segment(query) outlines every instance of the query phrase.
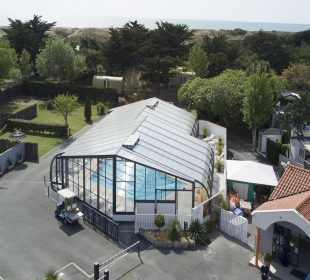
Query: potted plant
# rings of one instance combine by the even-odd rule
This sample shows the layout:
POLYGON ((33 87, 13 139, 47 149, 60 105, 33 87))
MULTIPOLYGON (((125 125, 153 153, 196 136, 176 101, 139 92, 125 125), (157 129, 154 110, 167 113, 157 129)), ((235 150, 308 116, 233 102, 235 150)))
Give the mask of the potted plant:
POLYGON ((7 162, 8 168, 7 166, 8 170, 12 170, 14 167, 12 160, 9 158, 8 158, 7 162))
POLYGON ((263 257, 264 261, 264 265, 270 266, 272 258, 272 257, 269 253, 265 253, 263 257))
POLYGON ((208 134, 208 128, 206 127, 205 126, 202 130, 203 134, 203 138, 206 138, 208 134))
POLYGON ((215 163, 215 165, 217 172, 222 172, 223 168, 223 162, 219 159, 217 159, 215 163))

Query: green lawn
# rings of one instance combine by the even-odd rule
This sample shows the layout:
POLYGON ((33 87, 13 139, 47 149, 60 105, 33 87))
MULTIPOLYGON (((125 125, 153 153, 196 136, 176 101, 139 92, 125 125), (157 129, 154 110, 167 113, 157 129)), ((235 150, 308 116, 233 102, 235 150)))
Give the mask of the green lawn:
MULTIPOLYGON (((41 157, 49 151, 58 145, 61 144, 64 138, 55 137, 47 134, 48 135, 31 134, 27 133, 27 137, 23 138, 22 141, 33 142, 39 143, 39 157, 41 157)), ((57 114, 52 111, 46 110, 46 102, 38 100, 31 100, 31 102, 35 101, 38 105, 38 117, 32 120, 37 122, 52 123, 59 123, 63 125, 64 121, 63 117, 57 114)), ((86 125, 84 118, 84 104, 81 103, 78 109, 74 112, 68 117, 68 121, 70 129, 71 134, 75 133, 86 125)), ((30 105, 27 101, 27 103, 20 102, 22 103, 11 103, 16 105, 14 105, 14 110, 24 108, 30 105)), ((95 121, 99 119, 96 109, 96 105, 92 105, 92 120, 95 121)), ((0 138, 8 139, 10 135, 10 132, 4 132, 0 136, 0 138)), ((1 107, 5 107, 3 104, 0 108, 2 113, 1 107)), ((13 106, 10 107, 12 111, 13 106)))
MULTIPOLYGON (((45 123, 55 123, 64 124, 64 120, 63 117, 50 110, 46 110, 46 102, 40 101, 36 103, 38 103, 38 117, 32 120, 35 121, 45 123)), ((86 123, 84 117, 84 104, 80 103, 80 107, 75 111, 68 117, 68 121, 70 129, 71 134, 75 133, 79 130, 86 125, 86 123)), ((95 121, 99 119, 99 117, 96 110, 97 109, 96 105, 92 105, 92 120, 95 121)))
POLYGON ((29 106, 29 104, 23 103, 13 102, 9 102, 3 105, 0 105, 0 112, 3 113, 12 113, 12 114, 25 108, 29 106))

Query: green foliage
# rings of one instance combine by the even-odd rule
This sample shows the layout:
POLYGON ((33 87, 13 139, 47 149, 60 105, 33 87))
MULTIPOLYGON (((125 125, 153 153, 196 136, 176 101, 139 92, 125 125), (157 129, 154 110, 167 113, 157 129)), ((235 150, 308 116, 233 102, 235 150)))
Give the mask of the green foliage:
POLYGON ((189 53, 189 57, 188 62, 191 69, 195 72, 197 76, 203 78, 207 77, 208 73, 208 58, 206 54, 202 48, 199 44, 196 44, 190 49, 189 53))
POLYGON ((223 137, 219 136, 217 137, 218 143, 219 144, 217 145, 224 146, 224 141, 223 137))
POLYGON ((33 19, 23 22, 17 19, 13 20, 9 18, 9 28, 5 29, 6 37, 9 41, 11 46, 15 49, 17 54, 21 55, 24 48, 30 54, 31 58, 31 62, 32 70, 36 73, 35 61, 36 57, 39 52, 44 46, 45 41, 47 37, 47 31, 56 24, 55 22, 49 23, 45 21, 41 20, 41 16, 34 15, 33 19))
POLYGON ((97 113, 100 117, 101 116, 105 115, 106 112, 108 112, 108 104, 101 102, 100 101, 97 105, 97 113))
POLYGON ((208 129, 209 128, 205 127, 202 129, 203 133, 203 138, 206 138, 208 135, 208 129))
POLYGON ((29 91, 26 93, 30 95, 46 98, 49 98, 57 96, 59 92, 64 92, 73 93, 79 96, 79 100, 86 100, 86 96, 89 95, 92 100, 102 100, 109 103, 116 104, 118 95, 115 89, 103 88, 95 88, 91 86, 84 86, 73 84, 63 84, 53 83, 41 81, 31 81, 28 83, 29 87, 29 91))
POLYGON ((217 144, 216 147, 216 151, 218 155, 221 155, 222 154, 224 149, 223 145, 217 144))
POLYGON ((284 42, 278 35, 260 30, 259 32, 253 34, 246 37, 243 41, 244 46, 250 50, 258 55, 258 59, 261 60, 268 61, 273 69, 280 73, 283 69, 287 67, 289 63, 289 54, 286 49, 284 42))
POLYGON ((301 63, 297 63, 293 64, 289 64, 291 65, 286 69, 285 68, 282 74, 283 76, 286 80, 288 84, 288 88, 291 90, 302 91, 309 91, 310 89, 310 65, 301 63))
POLYGON ((268 253, 265 253, 263 257, 264 261, 268 261, 268 262, 272 260, 272 256, 268 253))
POLYGON ((164 215, 156 215, 154 218, 154 222, 156 226, 160 229, 165 226, 165 220, 164 215))
POLYGON ((57 280, 58 278, 58 277, 55 271, 53 270, 55 269, 52 269, 48 270, 45 274, 45 280, 57 280))
POLYGON ((227 211, 230 211, 230 209, 228 201, 225 199, 224 198, 222 195, 219 200, 219 206, 223 209, 227 211))
POLYGON ((15 73, 17 69, 17 56, 14 50, 15 49, 10 48, 9 42, 5 40, 0 40, 0 81, 4 79, 9 79, 16 76, 15 73))
POLYGON ((175 218, 171 220, 168 225, 168 230, 167 228, 169 238, 174 241, 179 241, 181 237, 182 233, 180 222, 175 218))
POLYGON ((195 241, 196 244, 201 244, 204 238, 205 230, 203 224, 200 223, 198 219, 195 220, 195 221, 190 224, 189 229, 190 234, 191 238, 195 241))
POLYGON ((89 95, 88 97, 87 95, 84 107, 84 115, 85 119, 87 122, 91 121, 92 112, 91 109, 91 103, 89 95))
POLYGON ((307 93, 301 93, 300 96, 301 98, 288 103, 283 109, 284 113, 285 114, 279 116, 279 121, 281 125, 281 126, 290 131, 291 129, 295 129, 301 134, 303 133, 303 129, 304 129, 306 125, 310 123, 310 95, 307 93))
POLYGON ((56 79, 60 82, 63 82, 67 80, 72 80, 85 71, 86 67, 85 64, 85 60, 84 56, 75 53, 72 47, 67 43, 62 40, 59 39, 55 40, 51 40, 47 41, 46 46, 40 53, 37 58, 37 65, 39 73, 43 76, 52 79, 56 79))
POLYGON ((134 100, 134 97, 137 96, 141 96, 142 92, 143 83, 142 82, 141 72, 139 72, 132 68, 133 69, 128 69, 125 74, 125 83, 124 87, 126 96, 130 99, 128 100, 134 100))
POLYGON ((263 67, 257 69, 255 73, 250 75, 247 82, 245 96, 243 103, 243 110, 244 120, 247 124, 252 130, 252 138, 253 150, 256 146, 256 134, 257 128, 265 123, 270 115, 272 108, 274 99, 270 84, 270 74, 264 71, 263 67))
POLYGON ((218 172, 222 172, 224 165, 225 164, 221 161, 223 160, 217 159, 215 163, 215 167, 217 171, 218 172))
POLYGON ((67 136, 67 127, 64 125, 48 123, 41 123, 33 121, 26 120, 20 119, 8 119, 7 124, 7 130, 12 131, 17 128, 22 130, 24 132, 29 132, 43 134, 47 133, 52 134, 56 136, 67 136))
POLYGON ((20 70, 22 78, 24 81, 29 79, 31 71, 31 66, 30 61, 31 57, 28 51, 24 49, 22 52, 19 60, 20 70))
POLYGON ((267 146, 266 153, 267 159, 275 165, 278 165, 279 163, 279 155, 281 154, 285 156, 286 156, 286 152, 288 149, 288 144, 276 143, 269 139, 267 139, 267 146))
POLYGON ((79 105, 77 99, 79 98, 78 97, 74 95, 64 94, 60 94, 54 98, 53 101, 53 108, 55 112, 63 117, 65 121, 65 126, 68 127, 68 122, 67 120, 69 115, 78 108, 79 105))

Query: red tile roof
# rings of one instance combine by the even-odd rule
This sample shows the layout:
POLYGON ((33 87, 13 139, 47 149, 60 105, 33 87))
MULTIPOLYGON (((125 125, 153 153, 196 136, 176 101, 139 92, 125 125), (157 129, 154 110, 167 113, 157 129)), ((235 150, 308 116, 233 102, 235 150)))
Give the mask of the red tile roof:
POLYGON ((257 208, 254 210, 256 211, 273 210, 294 209, 296 210, 307 219, 310 221, 310 191, 305 191, 307 192, 304 192, 287 197, 282 198, 273 200, 272 201, 268 201, 257 208))
POLYGON ((287 197, 304 192, 309 191, 310 191, 310 170, 306 170, 301 168, 290 165, 289 165, 282 176, 278 184, 275 188, 270 197, 269 200, 276 200, 282 198, 287 197))

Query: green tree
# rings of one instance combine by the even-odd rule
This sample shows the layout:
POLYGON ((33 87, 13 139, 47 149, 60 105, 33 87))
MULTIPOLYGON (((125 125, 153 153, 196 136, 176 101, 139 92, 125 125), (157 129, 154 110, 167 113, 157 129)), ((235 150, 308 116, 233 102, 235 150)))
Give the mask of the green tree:
POLYGON ((261 60, 268 61, 272 69, 273 69, 278 73, 282 72, 282 70, 288 66, 290 57, 284 42, 279 35, 268 32, 265 32, 261 30, 258 32, 253 34, 246 37, 243 41, 244 46, 250 50, 258 55, 258 59, 261 60))
POLYGON ((64 94, 58 94, 53 100, 53 109, 56 113, 60 115, 64 118, 65 124, 68 128, 68 116, 72 114, 78 107, 79 106, 78 101, 78 97, 74 95, 64 94))
POLYGON ((247 82, 245 90, 245 97, 243 103, 243 110, 244 120, 249 127, 251 128, 252 132, 252 141, 253 149, 256 149, 257 128, 265 123, 270 115, 272 109, 274 96, 273 95, 270 83, 270 74, 265 72, 263 68, 257 68, 256 72, 250 75, 247 82))
POLYGON ((30 58, 31 58, 29 53, 28 51, 24 49, 20 57, 19 62, 20 70, 22 78, 24 81, 29 79, 31 71, 30 58))
POLYGON ((17 19, 14 20, 9 18, 9 28, 5 29, 6 37, 9 41, 11 45, 15 50, 18 55, 21 55, 24 49, 28 51, 31 57, 32 70, 36 73, 36 67, 35 63, 36 61, 36 57, 39 52, 44 46, 45 40, 48 36, 47 33, 55 24, 55 22, 49 23, 47 21, 43 21, 41 16, 34 15, 33 19, 23 22, 17 19))
POLYGON ((86 98, 84 108, 84 116, 86 121, 89 122, 91 121, 92 112, 91 109, 91 103, 89 95, 87 95, 86 98))
POLYGON ((208 58, 206 54, 203 50, 201 46, 199 44, 196 44, 190 49, 189 53, 189 57, 188 61, 190 68, 194 71, 195 71, 197 76, 202 78, 207 77, 208 73, 208 58))
POLYGON ((142 93, 143 82, 142 81, 141 72, 139 72, 132 68, 133 69, 128 69, 125 74, 125 82, 124 87, 126 96, 130 99, 128 100, 134 100, 134 97, 140 97, 142 93))
POLYGON ((14 49, 10 47, 9 42, 6 40, 0 40, 0 81, 4 79, 17 78, 16 76, 18 76, 17 70, 17 56, 14 49))
POLYGON ((305 127, 305 126, 310 124, 310 95, 307 93, 301 93, 300 96, 302 98, 293 101, 286 104, 283 110, 284 114, 279 115, 279 121, 282 127, 290 131, 292 129, 296 129, 296 131, 300 134, 302 134, 305 127))
POLYGON ((286 70, 285 68, 282 74, 283 76, 287 81, 289 89, 295 91, 293 90, 300 91, 309 91, 310 89, 310 65, 301 63, 293 63, 295 64, 290 64, 290 65, 286 70))
POLYGON ((37 57, 37 66, 40 74, 48 78, 56 78, 59 82, 63 82, 66 80, 72 80, 85 70, 85 59, 82 55, 76 54, 70 44, 64 42, 63 40, 58 39, 56 40, 49 40, 46 44, 46 46, 37 57))

